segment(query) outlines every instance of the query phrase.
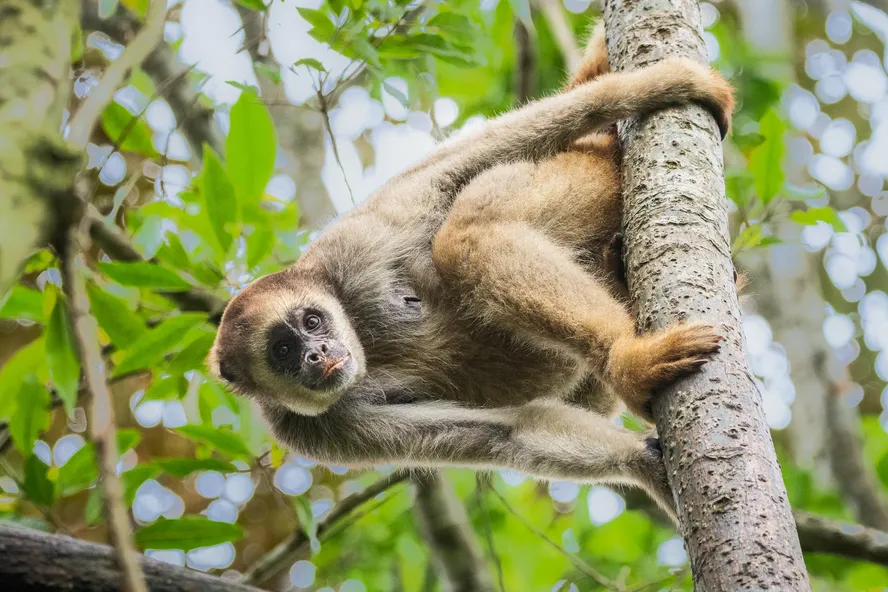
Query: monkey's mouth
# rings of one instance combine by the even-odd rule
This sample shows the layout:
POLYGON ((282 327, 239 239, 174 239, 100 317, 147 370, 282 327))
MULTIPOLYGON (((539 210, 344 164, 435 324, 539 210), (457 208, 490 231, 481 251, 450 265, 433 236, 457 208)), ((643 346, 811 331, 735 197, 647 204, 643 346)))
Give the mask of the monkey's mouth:
POLYGON ((340 386, 350 378, 353 373, 354 360, 349 352, 339 358, 331 360, 324 368, 323 371, 314 382, 311 388, 318 391, 329 390, 340 386))

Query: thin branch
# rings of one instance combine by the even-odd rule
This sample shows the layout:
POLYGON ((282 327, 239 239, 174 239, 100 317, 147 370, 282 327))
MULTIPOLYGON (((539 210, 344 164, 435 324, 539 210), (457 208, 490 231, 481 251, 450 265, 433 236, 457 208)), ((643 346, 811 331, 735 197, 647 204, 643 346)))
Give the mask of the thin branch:
POLYGON ((86 267, 82 254, 89 249, 88 220, 83 219, 82 226, 72 226, 70 241, 62 259, 64 277, 63 286, 68 299, 74 333, 78 346, 82 369, 91 400, 89 425, 92 440, 96 449, 104 497, 104 508, 109 527, 109 538, 117 553, 118 562, 124 577, 124 589, 128 592, 147 592, 148 588, 137 559, 137 552, 131 539, 132 529, 124 499, 123 487, 116 469, 119 453, 116 438, 116 426, 112 396, 107 384, 104 370, 105 365, 100 348, 96 321, 91 314, 82 270, 86 267))
MULTIPOLYGON (((324 125, 330 141, 335 160, 343 176, 344 181, 348 190, 352 204, 355 204, 354 194, 350 185, 345 168, 341 160, 336 139, 332 129, 329 114, 329 110, 326 98, 320 90, 317 90, 317 96, 320 106, 320 111, 323 117, 324 125)), ((320 88, 324 85, 319 84, 320 88)))
POLYGON ((803 551, 807 553, 824 553, 862 560, 888 566, 888 533, 878 530, 822 517, 797 510, 793 512, 803 551))
POLYGON ((164 24, 166 19, 166 0, 155 0, 149 8, 146 18, 146 24, 124 51, 120 57, 109 66, 98 85, 93 88, 71 120, 68 141, 73 147, 84 149, 104 109, 113 99, 114 94, 120 87, 131 69, 141 64, 146 58, 163 39, 164 24))
POLYGON ((485 475, 477 474, 475 491, 476 497, 476 502, 483 517, 484 529, 485 538, 488 546, 489 552, 497 570, 498 583, 500 592, 505 592, 504 573, 500 556, 496 548, 493 536, 493 529, 486 503, 484 493, 490 486, 489 481, 489 477, 485 475))
POLYGON ((489 488, 500 501, 507 511, 524 524, 526 528, 572 562, 578 570, 595 581, 602 586, 608 589, 614 590, 618 590, 614 582, 574 554, 568 551, 550 538, 523 516, 517 512, 499 491, 494 487, 489 488))
POLYGON ((536 59, 534 41, 531 33, 526 26, 520 19, 516 19, 514 25, 514 34, 516 45, 515 86, 517 105, 523 105, 533 97, 536 75, 536 59))
POLYGON ((574 74, 579 68, 582 58, 582 54, 575 37, 565 12, 564 6, 561 0, 536 0, 537 5, 543 14, 549 28, 564 58, 569 74, 574 74))
MULTIPOLYGON (((121 575, 114 558, 114 551, 109 547, 64 536, 47 534, 34 530, 0 526, 0 579, 4 590, 39 590, 45 592, 91 592, 120 590, 121 575)), ((238 584, 188 569, 140 556, 139 561, 152 592, 258 592, 258 589, 238 584)))
MULTIPOLYGON (((298 530, 280 543, 245 571, 243 581, 248 584, 261 586, 290 565, 294 558, 309 541, 308 537, 302 530, 298 530)), ((335 505, 326 517, 317 524, 316 536, 320 539, 325 535, 335 526, 359 507, 408 478, 408 474, 404 472, 396 472, 379 480, 362 491, 348 496, 335 505)))
POLYGON ((457 592, 492 592, 494 588, 483 556, 479 550, 464 509, 440 471, 415 477, 416 491, 414 510, 422 533, 428 544, 434 564, 443 580, 448 584, 447 589, 457 592))

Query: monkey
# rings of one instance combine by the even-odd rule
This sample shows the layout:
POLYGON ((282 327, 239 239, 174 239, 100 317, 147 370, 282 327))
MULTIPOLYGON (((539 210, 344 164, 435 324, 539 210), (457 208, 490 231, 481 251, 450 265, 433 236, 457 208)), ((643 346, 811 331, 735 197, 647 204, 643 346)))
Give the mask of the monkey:
POLYGON ((389 463, 405 468, 465 467, 480 470, 512 469, 538 478, 639 486, 675 521, 676 513, 657 437, 624 429, 613 420, 622 407, 652 423, 651 400, 657 389, 699 369, 719 348, 721 337, 714 326, 699 323, 681 324, 638 335, 622 277, 620 234, 622 212, 617 121, 695 102, 711 112, 723 137, 728 132, 733 106, 732 87, 720 74, 692 60, 671 57, 633 72, 609 72, 603 26, 598 26, 588 44, 582 67, 562 91, 491 120, 478 132, 445 141, 427 158, 393 178, 366 201, 332 222, 292 267, 254 280, 228 302, 207 361, 210 374, 231 390, 254 401, 275 438, 294 452, 322 462, 358 467, 389 463))

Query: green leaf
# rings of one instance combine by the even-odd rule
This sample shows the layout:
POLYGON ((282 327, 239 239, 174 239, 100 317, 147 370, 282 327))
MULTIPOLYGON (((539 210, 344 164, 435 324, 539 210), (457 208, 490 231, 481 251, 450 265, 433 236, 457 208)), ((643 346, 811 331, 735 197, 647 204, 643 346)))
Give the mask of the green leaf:
POLYGON ((117 430, 116 435, 118 451, 119 455, 122 455, 129 450, 135 448, 141 440, 141 433, 138 429, 130 428, 122 428, 117 430))
POLYGON ((753 201, 753 197, 754 178, 744 169, 738 169, 729 169, 725 171, 725 181, 726 195, 741 209, 745 208, 753 201))
POLYGON ((206 314, 188 313, 176 316, 166 320, 147 332, 122 353, 120 360, 112 373, 112 377, 121 376, 139 370, 150 367, 161 362, 167 353, 179 346, 182 339, 194 328, 206 322, 206 314))
POLYGON ((204 201, 205 210, 217 241, 223 252, 227 253, 232 243, 232 236, 227 227, 237 222, 238 218, 238 205, 233 184, 219 158, 209 146, 204 145, 204 165, 201 178, 202 188, 201 194, 204 201))
POLYGON ((169 376, 159 379, 155 379, 152 383, 146 390, 140 402, 155 400, 166 400, 174 398, 182 398, 186 394, 188 386, 188 381, 182 376, 169 376))
POLYGON ((91 312, 104 332, 108 335, 112 343, 119 348, 127 348, 147 331, 145 324, 126 302, 104 290, 95 283, 89 282, 86 287, 90 303, 91 312))
POLYGON ((141 17, 145 17, 150 0, 120 0, 121 3, 136 14, 141 17))
POLYGON ((751 152, 748 169, 752 172, 757 195, 763 204, 767 204, 776 196, 783 186, 785 178, 783 167, 783 160, 785 152, 783 137, 785 130, 785 124, 775 111, 771 110, 761 119, 759 128, 760 134, 764 136, 765 140, 751 152))
POLYGON ((17 407, 19 388, 29 375, 33 375, 41 382, 45 382, 48 377, 48 365, 46 359, 45 339, 40 337, 20 348, 0 366, 0 420, 8 420, 17 407))
POLYGON ((65 497, 75 494, 91 486, 96 482, 99 473, 94 448, 91 443, 87 443, 75 452, 59 469, 57 481, 57 485, 60 496, 65 497))
POLYGON ((257 203, 263 194, 274 170, 276 150, 276 142, 274 126, 267 108, 258 98, 249 93, 242 93, 236 104, 232 107, 230 115, 230 130, 226 140, 226 159, 229 173, 239 199, 244 203, 257 203))
POLYGON ((99 262, 99 269, 113 280, 121 285, 167 291, 186 291, 191 288, 189 283, 172 271, 153 263, 147 262, 99 262))
POLYGON ((112 16, 116 12, 118 5, 118 0, 98 0, 98 15, 101 20, 107 19, 112 16))
POLYGON ((147 122, 142 118, 131 114, 127 109, 117 102, 111 102, 102 113, 101 120, 103 129, 108 137, 121 151, 134 152, 151 158, 159 156, 152 143, 153 132, 147 122))
POLYGON ((134 500, 139 487, 146 481, 155 477, 160 473, 160 468, 152 464, 146 464, 144 465, 139 465, 121 474, 121 478, 124 488, 124 498, 127 506, 131 506, 134 500))
POLYGON ((267 258, 273 250, 276 241, 276 237, 270 225, 271 224, 257 224, 252 233, 248 238, 246 246, 247 263, 248 267, 253 268, 267 258))
POLYGON ((803 225, 815 225, 819 222, 824 222, 831 225, 836 232, 843 232, 847 229, 838 214, 832 207, 824 206, 825 207, 810 208, 805 211, 794 211, 791 215, 791 219, 796 222, 803 225))
POLYGON ((311 508, 311 503, 307 496, 297 496, 293 501, 293 506, 296 512, 300 528, 309 540, 311 550, 313 554, 319 550, 320 544, 317 535, 317 523, 314 518, 311 508))
POLYGON ((202 370, 205 366, 205 362, 215 339, 215 333, 206 333, 199 336, 171 359, 169 369, 171 373, 179 374, 196 369, 202 370))
POLYGON ((174 478, 182 479, 197 471, 216 471, 222 473, 236 472, 237 468, 230 463, 210 458, 204 459, 169 458, 171 459, 158 459, 153 462, 163 470, 174 478))
POLYGON ((17 408, 9 423, 9 431, 13 441, 24 458, 32 454, 34 445, 40 434, 48 428, 50 416, 49 412, 50 396, 44 385, 40 384, 33 375, 28 375, 19 390, 17 408))
POLYGON ((238 434, 213 427, 205 425, 186 425, 176 429, 176 431, 186 437, 204 444, 217 451, 234 459, 247 460, 252 457, 243 440, 238 434))
POLYGON ((781 192, 785 199, 792 201, 802 201, 823 199, 827 194, 826 189, 819 185, 805 187, 794 185, 786 184, 781 192))
POLYGON ((18 284, 13 287, 0 302, 0 318, 28 320, 40 323, 44 322, 43 307, 43 294, 39 291, 18 284))
POLYGON ((758 246, 762 239, 762 229, 761 224, 756 223, 748 226, 742 231, 735 240, 732 246, 732 253, 735 254, 744 250, 758 246))
POLYGON ((279 84, 282 82, 282 78, 280 68, 276 66, 272 66, 261 62, 254 62, 254 69, 257 75, 263 76, 275 84, 279 84))
POLYGON ((741 151, 745 154, 764 143, 766 137, 756 132, 746 134, 733 136, 733 141, 741 151))
POLYGON ((180 549, 186 552, 195 549, 238 540, 243 536, 243 530, 237 525, 213 521, 203 517, 195 516, 186 516, 175 520, 161 519, 151 525, 145 526, 135 532, 135 543, 143 549, 154 549, 158 550, 173 549, 180 549))
POLYGON ((323 73, 327 73, 327 71, 324 67, 321 62, 316 59, 312 58, 304 58, 294 62, 293 67, 297 68, 300 66, 306 66, 306 67, 323 73))
POLYGON ((84 512, 84 518, 87 525, 94 526, 103 522, 104 518, 103 512, 104 508, 103 506, 104 502, 101 489, 97 488, 90 491, 86 506, 84 512))
POLYGON ((46 353, 50 371, 50 376, 58 396, 63 402, 69 413, 73 410, 76 403, 80 374, 80 363, 77 356, 77 348, 72 331, 67 309, 66 299, 59 295, 56 299, 46 330, 46 353))
POLYGON ((235 0, 236 3, 240 5, 253 10, 264 11, 266 8, 264 0, 235 0))
POLYGON ((336 27, 325 12, 315 9, 301 7, 297 7, 298 12, 313 28, 308 32, 313 38, 323 43, 328 43, 332 38, 335 32, 336 27))
POLYGON ((23 489, 28 499, 33 502, 40 505, 49 506, 53 503, 55 496, 55 491, 53 482, 48 477, 48 471, 49 467, 45 464, 35 454, 31 454, 25 462, 25 474, 24 478, 23 489))
POLYGON ((242 91, 242 92, 254 94, 258 94, 258 88, 254 86, 232 80, 227 80, 226 83, 227 84, 242 91))

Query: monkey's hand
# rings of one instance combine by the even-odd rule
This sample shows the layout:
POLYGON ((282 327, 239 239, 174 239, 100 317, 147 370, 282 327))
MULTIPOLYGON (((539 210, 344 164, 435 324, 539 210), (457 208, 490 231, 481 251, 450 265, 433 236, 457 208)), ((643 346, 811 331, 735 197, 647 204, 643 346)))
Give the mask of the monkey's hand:
POLYGON ((684 376, 699 370, 719 348, 723 337, 717 334, 713 326, 701 323, 673 325, 664 330, 648 335, 618 339, 612 346, 607 367, 608 379, 618 395, 623 399, 630 411, 649 422, 653 422, 652 407, 652 396, 659 389, 684 376))

